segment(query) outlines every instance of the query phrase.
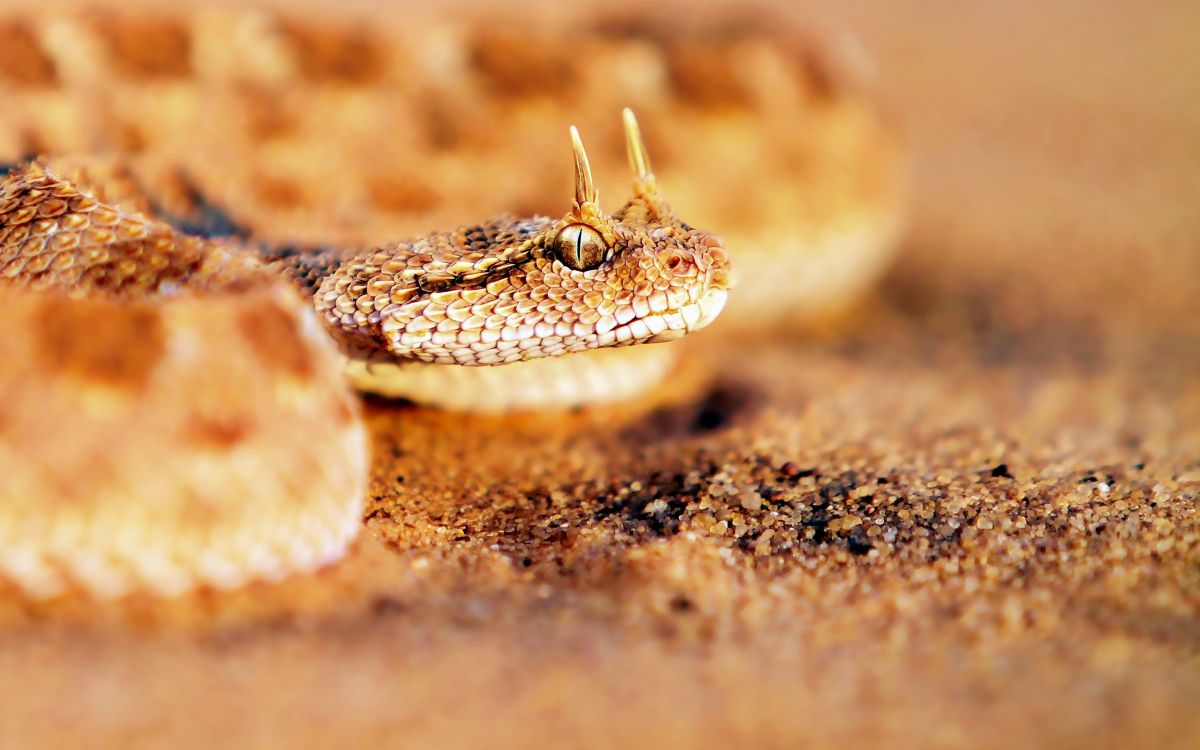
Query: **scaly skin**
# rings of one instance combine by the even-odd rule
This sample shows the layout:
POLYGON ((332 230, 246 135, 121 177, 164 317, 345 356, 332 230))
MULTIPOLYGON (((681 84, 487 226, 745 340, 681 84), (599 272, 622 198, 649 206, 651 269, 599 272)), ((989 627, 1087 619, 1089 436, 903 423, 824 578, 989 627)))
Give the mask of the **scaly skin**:
MULTIPOLYGON (((561 220, 505 218, 360 252, 329 250, 316 253, 262 252, 265 270, 286 278, 308 295, 345 354, 377 364, 415 361, 443 365, 502 365, 602 348, 671 341, 708 325, 722 309, 732 279, 729 259, 716 236, 680 222, 659 194, 645 157, 635 177, 635 195, 611 217, 600 209, 582 146, 576 141, 579 190, 571 210, 561 220), (563 232, 583 232, 596 239, 598 256, 585 268, 571 268, 560 255, 563 232)), ((149 209, 129 177, 109 167, 110 193, 127 203, 102 204, 85 187, 98 178, 76 168, 75 184, 36 162, 10 173, 0 194, 0 277, 15 285, 113 291, 129 295, 159 294, 182 285, 199 287, 236 280, 238 266, 244 274, 261 273, 251 253, 234 241, 217 242, 181 233, 136 209, 149 209)), ((631 154, 645 154, 632 115, 628 113, 631 154)))
MULTIPOLYGON (((312 569, 340 556, 358 529, 368 462, 364 431, 350 397, 337 381, 333 341, 351 358, 349 372, 362 384, 392 391, 395 380, 380 382, 377 370, 415 362, 422 372, 410 396, 458 406, 480 386, 452 378, 429 387, 427 373, 552 359, 574 352, 672 340, 707 325, 721 309, 730 281, 729 261, 715 236, 683 225, 660 199, 632 114, 626 113, 635 196, 611 217, 600 210, 585 155, 575 133, 577 197, 564 218, 505 219, 365 251, 288 252, 259 248, 236 236, 218 239, 179 232, 195 218, 164 213, 119 160, 36 161, 6 169, 0 189, 0 360, 9 364, 0 369, 0 591, 9 583, 37 598, 79 589, 103 598, 141 591, 174 595, 203 585, 226 588, 312 569), (331 337, 317 334, 319 316, 331 337)), ((544 404, 622 393, 586 366, 572 366, 570 376, 538 369, 550 379, 505 401, 544 404)), ((616 363, 638 388, 664 371, 653 366, 616 363)))
POLYGON ((652 214, 653 194, 633 199, 611 218, 590 207, 582 218, 573 213, 558 221, 542 217, 523 220, 504 218, 350 256, 334 266, 324 265, 316 272, 295 256, 274 261, 268 266, 299 277, 313 288, 316 308, 343 342, 371 352, 385 351, 394 358, 470 366, 503 364, 607 347, 674 340, 711 322, 721 310, 731 281, 727 257, 716 236, 687 227, 660 208, 652 214), (565 226, 586 221, 611 242, 611 257, 595 269, 580 272, 564 265, 549 246, 565 226))

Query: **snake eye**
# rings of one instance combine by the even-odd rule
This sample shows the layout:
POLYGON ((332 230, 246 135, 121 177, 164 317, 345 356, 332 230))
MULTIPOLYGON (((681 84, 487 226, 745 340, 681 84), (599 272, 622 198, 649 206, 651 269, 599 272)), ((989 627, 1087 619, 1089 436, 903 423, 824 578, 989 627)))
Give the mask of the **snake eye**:
POLYGON ((553 240, 554 252, 561 262, 573 270, 584 271, 594 268, 604 261, 608 249, 604 240, 596 230, 585 224, 571 224, 561 230, 553 240))

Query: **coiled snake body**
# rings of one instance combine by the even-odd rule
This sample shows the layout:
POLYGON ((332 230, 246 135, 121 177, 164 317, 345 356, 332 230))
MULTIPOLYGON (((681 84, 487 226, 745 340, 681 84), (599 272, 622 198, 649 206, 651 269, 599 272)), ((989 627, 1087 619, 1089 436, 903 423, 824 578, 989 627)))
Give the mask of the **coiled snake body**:
MULTIPOLYGON (((131 352, 182 309, 202 317, 242 298, 264 297, 272 307, 267 319, 242 318, 243 335, 263 337, 297 373, 316 369, 322 347, 295 333, 307 316, 277 288, 283 278, 308 299, 350 364, 351 381, 368 390, 404 393, 406 362, 422 362, 427 367, 508 365, 595 349, 671 341, 709 324, 719 314, 732 280, 728 258, 717 237, 679 221, 660 195, 632 112, 625 110, 629 158, 635 174, 633 198, 611 216, 600 208, 586 152, 572 127, 576 191, 570 211, 561 219, 509 217, 364 251, 251 250, 182 233, 152 213, 152 203, 123 168, 32 163, 10 169, 0 188, 0 275, 8 286, 33 288, 52 295, 46 300, 15 302, 63 329, 56 339, 38 343, 59 347, 51 376, 67 371, 87 344, 87 325, 127 320, 130 351, 100 351, 115 379, 129 385, 131 352), (109 298, 93 310, 98 320, 78 313, 78 296, 109 298)), ((127 500, 90 489, 80 507, 47 508, 37 501, 39 476, 6 481, 30 494, 3 498, 16 509, 0 513, 0 571, 30 591, 50 593, 75 580, 98 593, 122 593, 138 583, 163 591, 183 590, 200 581, 230 585, 280 570, 312 566, 336 554, 356 529, 365 469, 360 427, 348 418, 313 454, 337 481, 335 492, 289 487, 308 527, 281 526, 274 550, 266 537, 246 539, 235 530, 194 524, 185 513, 159 513, 158 548, 132 543, 127 500)), ((198 466, 169 467, 158 471, 178 483, 147 503, 170 508, 173 496, 195 502, 209 484, 198 466)), ((280 469, 256 454, 245 477, 234 467, 220 467, 219 475, 243 480, 249 496, 280 469)), ((147 408, 135 398, 115 399, 108 395, 97 420, 147 408)), ((239 488, 222 482, 203 503, 224 507, 239 488)), ((280 399, 281 384, 266 389, 281 413, 298 408, 296 395, 280 399)), ((207 325, 178 323, 175 337, 205 336, 207 325)), ((486 407, 508 402, 494 393, 468 392, 486 407)), ((71 399, 86 387, 76 382, 63 386, 71 399)), ((216 424, 213 431, 242 431, 245 427, 216 424)), ((577 401, 600 394, 581 390, 570 396, 577 401)), ((243 497, 241 503, 262 505, 262 498, 243 497)), ((163 366, 151 361, 145 378, 163 366)))
POLYGON ((21 596, 171 594, 206 586, 222 588, 307 571, 338 557, 359 529, 369 454, 346 372, 358 388, 450 408, 529 408, 623 398, 663 378, 676 347, 635 345, 674 339, 705 326, 721 312, 732 277, 723 243, 680 220, 662 198, 721 233, 738 262, 739 287, 721 321, 744 326, 823 314, 852 300, 882 268, 900 216, 896 142, 868 102, 832 75, 804 38, 767 19, 618 17, 550 15, 537 28, 474 16, 419 24, 382 13, 367 27, 259 12, 191 11, 159 16, 46 10, 0 14, 0 154, 121 154, 18 161, 0 172, 0 584, 21 596), (621 136, 612 113, 627 103, 641 111, 663 180, 661 192, 634 121, 624 123, 634 195, 611 215, 600 209, 589 164, 576 135, 575 197, 563 218, 506 218, 430 233, 504 210, 526 217, 563 210, 558 176, 566 149, 544 148, 570 117, 580 117, 608 153, 621 136), (417 241, 381 245, 380 237, 419 236, 417 241), (326 240, 343 249, 307 250, 326 240))

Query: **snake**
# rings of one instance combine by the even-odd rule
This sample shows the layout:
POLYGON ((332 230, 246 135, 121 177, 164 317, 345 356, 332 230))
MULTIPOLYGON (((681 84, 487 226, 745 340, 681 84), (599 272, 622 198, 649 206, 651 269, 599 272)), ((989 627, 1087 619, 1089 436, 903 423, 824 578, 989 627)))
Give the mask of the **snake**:
POLYGON ((401 397, 432 408, 493 411, 570 406, 633 398, 670 376, 680 340, 722 318, 744 328, 787 317, 807 320, 856 297, 878 271, 900 223, 897 146, 861 96, 834 83, 796 39, 764 27, 736 30, 592 21, 569 59, 552 23, 535 33, 486 19, 423 26, 419 35, 385 19, 332 36, 320 21, 259 12, 132 18, 112 13, 0 17, 8 47, 0 56, 0 82, 11 105, 0 119, 0 154, 22 155, 0 172, 0 525, 0 588, 22 597, 175 595, 309 573, 340 558, 360 531, 370 451, 355 391, 401 397), (617 210, 605 212, 583 141, 572 125, 568 150, 546 149, 549 101, 591 123, 593 107, 617 108, 617 94, 678 128, 677 136, 647 138, 630 108, 619 119, 633 191, 617 210), (239 116, 178 118, 201 100, 269 119, 303 106, 330 120, 298 137, 322 144, 324 159, 308 159, 279 122, 245 123, 239 116), (409 140, 384 100, 402 86, 422 114, 406 123, 432 139, 410 151, 423 168, 396 168, 389 143, 409 140), (571 156, 574 189, 564 214, 551 201, 556 152, 571 156), (575 64, 579 48, 626 79, 606 94, 575 64), (812 133, 802 138, 780 134, 783 111, 751 113, 768 88, 770 107, 803 112, 812 133), (689 175, 679 144, 707 146, 724 174, 689 175), (757 67, 734 76, 691 53, 701 47, 757 67), (390 50, 407 51, 405 76, 392 78, 390 50), (463 88, 458 63, 485 95, 456 97, 463 88), (751 306, 735 302, 733 254, 751 306), (666 156, 662 182, 651 167, 649 141, 666 156), (687 224, 682 216, 725 224, 719 235, 687 224), (470 122, 511 137, 481 139, 470 122), (815 192, 822 205, 808 208, 796 196, 815 192), (309 93, 289 102, 297 78, 309 93), (787 181, 763 179, 772 170, 790 172, 787 181), (379 239, 399 228, 410 240, 379 239), (587 88, 586 102, 566 93, 587 88))

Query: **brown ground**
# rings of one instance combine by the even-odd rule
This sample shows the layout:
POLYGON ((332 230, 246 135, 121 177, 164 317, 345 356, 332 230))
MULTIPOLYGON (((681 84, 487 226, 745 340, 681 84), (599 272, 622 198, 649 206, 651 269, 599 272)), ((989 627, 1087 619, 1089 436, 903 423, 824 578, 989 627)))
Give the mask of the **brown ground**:
POLYGON ((111 745, 382 746, 626 746, 1193 747, 1200 745, 1200 237, 1200 62, 1193 50, 1196 9, 1146 11, 1131 2, 1048 11, 1002 7, 892 11, 884 1, 861 0, 825 13, 860 33, 879 59, 880 86, 917 146, 916 218, 905 253, 874 299, 839 334, 820 341, 778 332, 753 341, 706 334, 689 373, 661 407, 495 421, 370 405, 377 446, 370 529, 347 562, 311 580, 161 606, 139 601, 123 607, 4 605, 0 643, 0 738, 71 746, 102 733, 111 745))

